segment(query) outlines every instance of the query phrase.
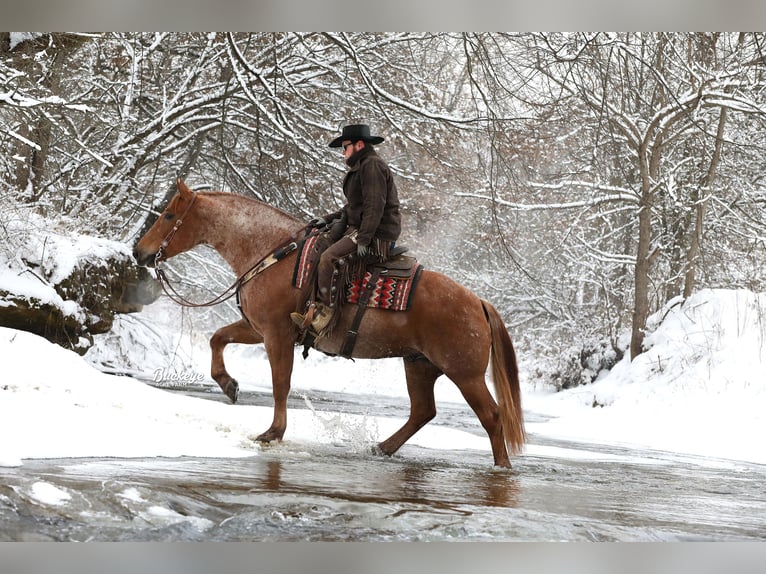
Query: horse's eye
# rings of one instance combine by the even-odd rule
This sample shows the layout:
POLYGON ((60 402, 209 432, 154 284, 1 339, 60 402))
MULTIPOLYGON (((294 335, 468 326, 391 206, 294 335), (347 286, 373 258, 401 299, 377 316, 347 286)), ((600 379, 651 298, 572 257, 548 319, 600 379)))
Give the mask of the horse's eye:
POLYGON ((164 217, 165 220, 172 220, 175 216, 175 214, 171 213, 167 213, 164 217))

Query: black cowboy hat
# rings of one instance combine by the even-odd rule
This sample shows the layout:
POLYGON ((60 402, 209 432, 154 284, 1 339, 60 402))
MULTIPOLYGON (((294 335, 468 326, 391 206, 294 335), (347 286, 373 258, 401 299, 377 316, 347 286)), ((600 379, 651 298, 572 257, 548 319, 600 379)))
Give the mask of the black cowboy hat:
POLYGON ((384 141, 384 138, 380 136, 371 136, 369 126, 365 124, 352 124, 343 127, 341 136, 337 137, 329 143, 329 147, 334 148, 341 147, 343 141, 364 141, 376 145, 384 141))

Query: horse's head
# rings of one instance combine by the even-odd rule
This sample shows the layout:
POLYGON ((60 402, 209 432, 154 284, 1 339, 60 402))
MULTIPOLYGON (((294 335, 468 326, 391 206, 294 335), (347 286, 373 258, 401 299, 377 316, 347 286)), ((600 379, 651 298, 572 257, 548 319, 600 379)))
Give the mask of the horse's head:
POLYGON ((190 249, 200 243, 199 237, 195 232, 195 214, 192 208, 195 202, 197 194, 186 186, 182 179, 177 180, 178 191, 152 226, 136 244, 133 251, 134 256, 139 265, 152 267, 155 262, 165 260, 190 249))

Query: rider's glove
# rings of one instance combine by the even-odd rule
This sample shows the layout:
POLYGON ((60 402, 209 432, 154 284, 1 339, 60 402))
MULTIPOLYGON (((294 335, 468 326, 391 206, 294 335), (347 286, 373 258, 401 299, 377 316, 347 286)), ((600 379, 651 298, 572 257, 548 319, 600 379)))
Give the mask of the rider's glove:
POLYGON ((309 226, 313 228, 319 228, 323 227, 327 225, 327 221, 322 217, 316 217, 309 221, 309 226))

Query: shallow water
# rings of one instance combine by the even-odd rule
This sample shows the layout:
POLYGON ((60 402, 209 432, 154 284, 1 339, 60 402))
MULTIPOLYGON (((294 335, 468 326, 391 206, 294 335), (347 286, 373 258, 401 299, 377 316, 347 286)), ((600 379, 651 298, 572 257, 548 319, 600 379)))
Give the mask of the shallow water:
MULTIPOLYGON (((232 541, 603 541, 766 540, 766 466, 707 461, 665 453, 549 441, 531 435, 529 454, 514 458, 512 471, 494 469, 489 451, 433 450, 405 445, 394 458, 377 455, 353 445, 306 445, 288 442, 262 449, 256 456, 239 459, 180 458, 28 460, 19 468, 0 468, 0 540, 125 541, 211 540, 232 541)), ((351 412, 375 404, 353 396, 314 395, 310 399, 316 409, 351 412)), ((440 423, 476 429, 473 414, 460 405, 440 405, 440 423)), ((400 417, 407 407, 406 400, 390 399, 379 412, 400 417)), ((268 398, 247 392, 242 401, 251 404, 268 398)))

